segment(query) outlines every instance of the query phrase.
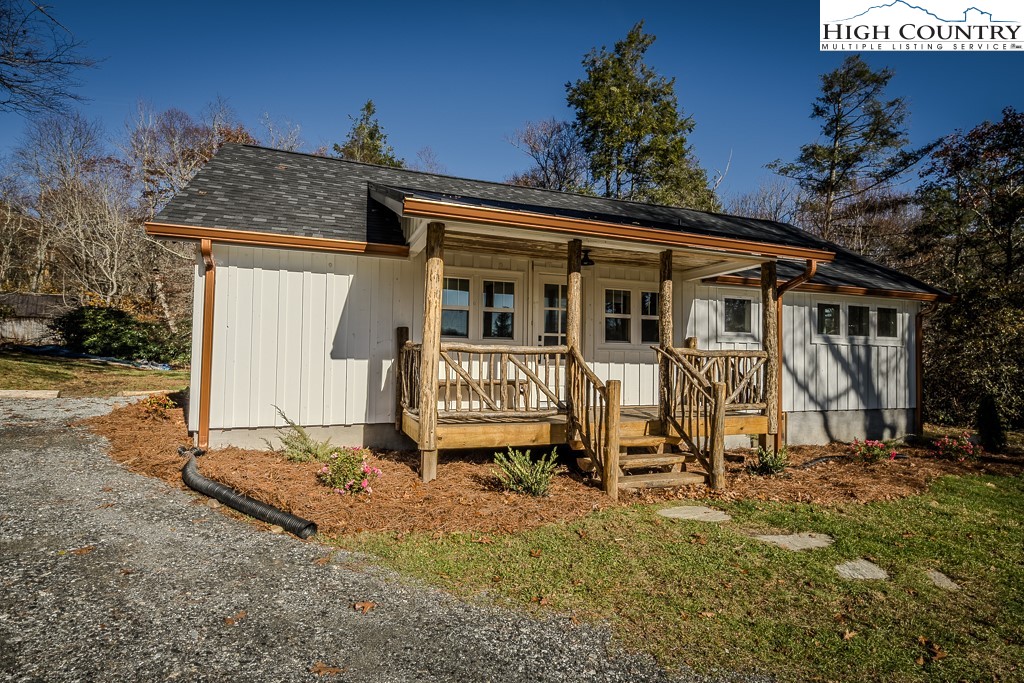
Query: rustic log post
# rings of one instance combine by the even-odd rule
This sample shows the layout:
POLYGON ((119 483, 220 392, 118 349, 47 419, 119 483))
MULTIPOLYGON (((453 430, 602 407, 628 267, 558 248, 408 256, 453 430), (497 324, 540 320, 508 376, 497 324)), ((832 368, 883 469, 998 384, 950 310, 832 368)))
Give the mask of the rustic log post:
POLYGON ((443 223, 430 223, 427 228, 423 330, 420 371, 419 434, 418 444, 421 457, 420 474, 422 482, 428 482, 436 478, 437 458, 437 396, 440 347, 445 228, 443 223))
POLYGON ((709 482, 712 489, 720 489, 725 487, 725 462, 724 453, 725 431, 726 383, 717 382, 712 385, 714 399, 712 403, 713 414, 711 428, 711 461, 712 469, 709 482))
POLYGON ((780 302, 778 291, 776 262, 770 261, 761 264, 762 321, 762 348, 767 354, 765 369, 765 392, 767 427, 767 432, 774 435, 779 433, 780 387, 781 349, 779 345, 779 336, 780 322, 779 318, 780 302))
MULTIPOLYGON (((567 257, 566 318, 566 343, 570 350, 576 347, 582 358, 581 339, 581 292, 582 244, 581 240, 573 239, 568 242, 567 257)), ((573 411, 571 388, 574 384, 575 373, 579 372, 574 363, 567 361, 565 379, 566 385, 565 398, 569 411, 573 411)), ((569 425, 572 431, 573 420, 570 414, 569 425)))
POLYGON ((395 385, 395 428, 400 433, 402 432, 403 416, 403 405, 404 359, 404 347, 409 338, 409 327, 401 326, 396 329, 396 351, 393 376, 395 385))
MULTIPOLYGON (((659 326, 659 344, 662 349, 670 348, 674 345, 673 332, 673 253, 670 249, 660 253, 659 326)), ((670 390, 670 374, 672 370, 669 360, 665 354, 659 354, 659 419, 661 423, 663 434, 669 434, 669 419, 672 408, 670 390)))
POLYGON ((606 385, 607 396, 606 403, 607 417, 605 421, 605 429, 602 482, 605 493, 615 501, 618 496, 618 485, 620 441, 621 384, 621 380, 609 380, 606 385))

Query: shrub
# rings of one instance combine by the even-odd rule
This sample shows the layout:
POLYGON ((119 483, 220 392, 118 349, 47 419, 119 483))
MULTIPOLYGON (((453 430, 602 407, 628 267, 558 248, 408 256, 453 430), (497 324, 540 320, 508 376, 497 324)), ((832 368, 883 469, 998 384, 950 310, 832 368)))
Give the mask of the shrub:
POLYGON ((934 447, 938 457, 960 461, 976 459, 983 450, 980 446, 976 445, 971 442, 969 433, 965 432, 956 436, 945 436, 934 442, 934 447))
MULTIPOLYGON (((276 430, 282 445, 282 451, 287 459, 294 462, 326 461, 335 449, 331 444, 329 440, 319 441, 311 437, 306 430, 288 417, 281 408, 275 405, 278 415, 287 423, 287 428, 276 430)), ((274 450, 268 440, 266 445, 274 450)))
POLYGON ((369 465, 366 460, 369 450, 358 447, 333 447, 325 458, 317 476, 321 483, 333 489, 335 493, 342 495, 363 493, 372 494, 372 482, 382 474, 380 469, 369 465))
POLYGON ((893 449, 888 445, 881 441, 875 440, 870 440, 860 441, 855 439, 850 446, 850 450, 853 457, 866 463, 875 462, 879 461, 883 459, 894 460, 897 455, 897 451, 893 449))
POLYGON ((1007 445, 1007 439, 1004 422, 997 401, 992 393, 986 393, 981 399, 977 410, 975 424, 978 434, 979 443, 987 452, 998 452, 1004 450, 1007 445))
POLYGON ((504 490, 536 496, 544 496, 548 494, 557 466, 557 453, 554 447, 548 457, 541 456, 538 460, 531 459, 529 450, 522 452, 509 447, 507 453, 495 452, 495 463, 499 468, 493 472, 504 490))
POLYGON ((757 458, 756 462, 748 463, 746 467, 747 472, 752 475, 763 476, 769 476, 781 474, 785 470, 788 465, 788 453, 786 448, 782 447, 777 451, 770 449, 759 447, 757 453, 757 458))
POLYGON ((82 306, 70 310, 54 319, 49 325, 63 345, 75 352, 132 360, 143 360, 178 364, 187 362, 190 354, 189 338, 187 333, 171 334, 163 325, 138 319, 126 311, 114 308, 95 306, 82 306))

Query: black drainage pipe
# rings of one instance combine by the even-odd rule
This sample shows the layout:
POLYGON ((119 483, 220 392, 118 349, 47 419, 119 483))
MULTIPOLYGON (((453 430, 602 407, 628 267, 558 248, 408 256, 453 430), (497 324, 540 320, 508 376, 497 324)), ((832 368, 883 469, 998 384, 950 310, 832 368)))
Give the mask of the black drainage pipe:
POLYGON ((190 488, 211 497, 236 510, 262 521, 279 526, 303 540, 317 533, 317 525, 313 522, 285 512, 240 493, 229 487, 207 478, 198 472, 195 455, 193 453, 182 470, 182 480, 190 488))

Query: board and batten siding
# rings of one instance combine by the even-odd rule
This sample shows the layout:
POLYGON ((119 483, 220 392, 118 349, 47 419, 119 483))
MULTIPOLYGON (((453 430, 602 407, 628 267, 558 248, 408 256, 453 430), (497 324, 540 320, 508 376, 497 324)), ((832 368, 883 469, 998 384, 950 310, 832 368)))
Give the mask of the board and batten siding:
MULTIPOLYGON (((309 426, 385 423, 393 420, 395 327, 408 326, 417 339, 422 323, 422 258, 407 260, 224 245, 213 247, 217 263, 210 428, 219 429, 282 426, 275 405, 297 423, 309 426)), ((195 297, 200 302, 202 294, 202 268, 198 268, 195 297)), ((201 339, 201 317, 196 310, 194 339, 201 339)), ((193 386, 198 386, 198 362, 193 362, 193 386)), ((193 347, 193 359, 199 360, 198 346, 193 347)))
MULTIPOLYGON (((783 410, 789 412, 888 409, 909 409, 915 407, 914 317, 919 305, 912 301, 791 292, 783 297, 783 410), (844 324, 846 307, 851 304, 871 307, 873 321, 877 307, 896 308, 900 335, 894 339, 880 339, 873 336, 866 340, 843 338, 823 338, 816 334, 816 307, 818 303, 834 303, 843 306, 844 324)), ((699 347, 705 349, 760 349, 761 317, 760 291, 752 288, 717 287, 688 282, 683 288, 685 336, 697 336, 699 347), (753 335, 726 334, 723 330, 723 299, 728 298, 750 298, 753 302, 752 319, 753 335)))

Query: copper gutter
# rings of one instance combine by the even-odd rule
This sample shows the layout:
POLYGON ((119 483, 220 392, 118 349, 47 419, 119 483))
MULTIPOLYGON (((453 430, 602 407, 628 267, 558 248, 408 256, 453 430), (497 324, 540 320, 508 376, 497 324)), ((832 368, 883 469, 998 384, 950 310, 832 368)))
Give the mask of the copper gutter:
POLYGON ((439 220, 458 221, 539 230, 600 238, 622 239, 672 247, 690 247, 753 255, 797 259, 810 259, 831 262, 836 255, 829 251, 746 240, 663 230, 628 224, 622 224, 487 207, 468 206, 410 197, 403 201, 403 215, 439 220))
POLYGON ((923 431, 923 396, 924 392, 923 373, 923 353, 924 349, 923 330, 924 318, 933 314, 938 306, 938 301, 933 301, 921 307, 915 316, 915 387, 916 401, 914 429, 917 436, 921 436, 923 431))
POLYGON ((148 235, 166 238, 212 240, 223 243, 257 246, 359 254, 380 256, 408 257, 410 247, 402 245, 370 243, 328 238, 271 233, 151 222, 147 222, 144 227, 148 235))
POLYGON ((207 449, 209 445, 209 434, 211 409, 212 359, 213 344, 216 264, 212 251, 212 240, 203 238, 200 243, 200 251, 205 265, 204 282, 200 363, 199 412, 197 446, 202 449, 207 449))

